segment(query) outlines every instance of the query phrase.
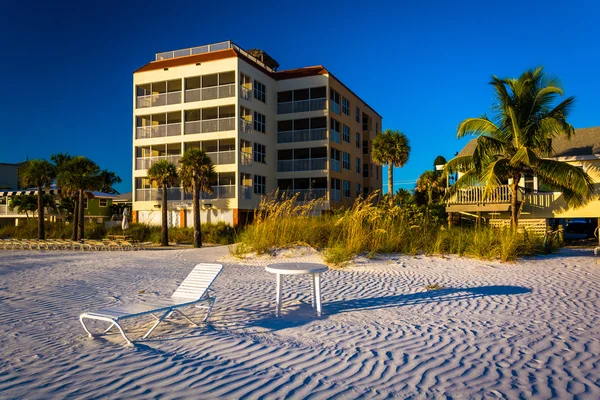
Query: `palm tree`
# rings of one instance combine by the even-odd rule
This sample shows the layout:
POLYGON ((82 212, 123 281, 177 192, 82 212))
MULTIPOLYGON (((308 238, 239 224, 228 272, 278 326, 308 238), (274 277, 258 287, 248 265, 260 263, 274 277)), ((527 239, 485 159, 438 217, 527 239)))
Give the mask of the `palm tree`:
POLYGON ((444 183, 445 179, 443 177, 438 171, 432 170, 428 170, 421 174, 416 183, 416 191, 422 193, 427 193, 427 205, 431 205, 438 201, 442 194, 444 190, 444 183))
POLYGON ((168 160, 159 160, 150 167, 148 171, 148 177, 153 181, 158 183, 162 188, 162 205, 161 207, 162 215, 161 246, 168 246, 168 230, 167 195, 167 188, 174 185, 178 176, 176 166, 168 160))
MULTIPOLYGON (((380 165, 388 164, 388 193, 393 194, 393 167, 403 167, 408 160, 410 151, 410 146, 406 135, 399 131, 393 131, 388 129, 373 139, 372 157, 374 162, 380 165)), ((393 196, 388 196, 391 205, 393 201, 393 196)))
POLYGON ((27 187, 37 187, 38 213, 38 239, 42 240, 45 239, 44 218, 44 206, 43 193, 44 189, 50 186, 56 176, 56 167, 46 160, 35 159, 26 162, 19 170, 19 175, 21 184, 27 187))
POLYGON ((213 165, 211 160, 205 152, 199 149, 187 149, 179 160, 180 164, 179 175, 182 186, 186 190, 191 190, 193 194, 193 215, 194 237, 194 248, 202 247, 200 211, 200 192, 212 193, 212 189, 210 183, 215 174, 213 165))
POLYGON ((514 230, 518 224, 518 183, 523 174, 536 174, 539 181, 558 191, 562 192, 569 207, 579 207, 594 197, 594 189, 591 178, 582 169, 564 162, 548 159, 552 154, 552 138, 560 136, 572 137, 575 129, 565 120, 574 103, 574 97, 569 97, 554 105, 555 101, 564 94, 557 78, 545 75, 542 67, 524 72, 519 78, 502 79, 493 76, 490 84, 494 87, 496 99, 493 109, 494 115, 490 118, 485 115, 478 118, 468 118, 459 124, 457 137, 461 138, 467 135, 476 135, 477 144, 473 154, 457 157, 449 161, 444 170, 445 174, 455 171, 465 172, 450 189, 447 195, 452 195, 458 188, 479 185, 484 187, 484 198, 489 196, 493 190, 504 182, 509 181, 511 197, 511 225, 514 230))
POLYGON ((73 240, 80 240, 84 238, 84 197, 92 198, 91 191, 99 189, 101 185, 100 168, 91 160, 82 156, 75 156, 62 164, 57 179, 57 184, 66 195, 72 196, 75 200, 75 206, 73 228, 73 240))
POLYGON ((114 195, 118 195, 120 193, 113 187, 117 184, 121 183, 122 179, 118 176, 117 176, 115 172, 104 169, 100 173, 100 178, 101 186, 99 189, 100 192, 102 192, 114 195))

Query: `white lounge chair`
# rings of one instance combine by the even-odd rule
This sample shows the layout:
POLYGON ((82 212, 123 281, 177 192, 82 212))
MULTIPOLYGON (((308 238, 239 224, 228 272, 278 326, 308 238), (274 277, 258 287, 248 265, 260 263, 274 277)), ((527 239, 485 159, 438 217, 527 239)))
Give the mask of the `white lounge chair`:
POLYGON ((148 330, 144 336, 136 341, 147 339, 159 324, 175 312, 179 314, 194 326, 199 326, 182 312, 180 308, 192 306, 208 309, 202 322, 206 322, 209 317, 216 298, 215 296, 210 296, 208 292, 213 290, 209 288, 223 268, 221 264, 198 264, 194 268, 170 298, 163 299, 127 306, 104 309, 93 312, 84 313, 80 315, 80 321, 84 329, 90 337, 98 336, 91 333, 84 323, 84 319, 90 319, 108 322, 112 324, 102 334, 108 333, 115 325, 128 344, 132 345, 133 341, 128 338, 119 322, 123 320, 150 314, 156 319, 156 323, 148 330), (208 305, 198 305, 198 303, 208 303, 208 305))

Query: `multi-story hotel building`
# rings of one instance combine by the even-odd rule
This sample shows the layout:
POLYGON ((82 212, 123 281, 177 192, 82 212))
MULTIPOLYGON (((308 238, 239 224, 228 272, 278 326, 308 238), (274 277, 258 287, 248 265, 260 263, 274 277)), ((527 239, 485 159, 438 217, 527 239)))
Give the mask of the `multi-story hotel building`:
MULTIPOLYGON (((382 117, 321 65, 277 72, 278 64, 261 50, 245 51, 230 41, 210 45, 156 54, 156 59, 134 72, 133 161, 133 217, 137 222, 159 223, 161 190, 147 178, 147 168, 159 159, 167 159, 177 164, 179 158, 187 148, 201 148, 212 158, 216 173, 212 194, 203 194, 201 217, 203 222, 224 221, 234 225, 244 222, 259 204, 261 197, 277 189, 299 194, 299 200, 323 197, 322 210, 351 205, 357 196, 381 189, 381 168, 373 163, 370 155, 372 140, 382 127, 382 117)), ((191 225, 191 195, 176 187, 168 189, 170 225, 181 226, 191 225)))

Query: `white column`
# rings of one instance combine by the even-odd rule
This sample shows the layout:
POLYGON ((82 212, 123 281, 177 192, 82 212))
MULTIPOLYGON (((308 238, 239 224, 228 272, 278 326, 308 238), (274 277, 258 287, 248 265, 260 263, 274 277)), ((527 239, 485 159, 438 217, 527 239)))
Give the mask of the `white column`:
POLYGON ((280 317, 281 301, 282 278, 282 276, 278 272, 277 276, 276 289, 276 317, 280 317))
POLYGON ((322 315, 321 298, 320 277, 320 273, 316 273, 315 275, 314 273, 315 285, 315 290, 317 314, 320 317, 322 315))

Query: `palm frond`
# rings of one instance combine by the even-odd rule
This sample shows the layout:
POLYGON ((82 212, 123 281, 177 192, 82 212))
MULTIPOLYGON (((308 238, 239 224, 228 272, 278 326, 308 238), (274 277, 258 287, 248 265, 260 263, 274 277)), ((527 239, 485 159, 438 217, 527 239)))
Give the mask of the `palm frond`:
POLYGON ((501 135, 502 133, 501 129, 493 122, 485 116, 477 118, 470 118, 466 119, 459 124, 457 132, 457 138, 462 138, 468 135, 473 135, 477 136, 486 134, 493 137, 501 135))
POLYGON ((444 200, 448 200, 455 194, 456 194, 459 189, 475 186, 479 183, 479 176, 475 171, 471 170, 462 175, 453 185, 447 188, 444 196, 444 200))
POLYGON ((465 156, 459 156, 452 159, 447 162, 444 167, 443 171, 443 175, 447 177, 451 173, 468 171, 474 168, 473 157, 469 155, 465 156))
POLYGON ((554 160, 540 159, 533 170, 541 181, 548 184, 554 188, 558 188, 564 195, 568 205, 575 208, 584 205, 589 201, 594 198, 595 194, 593 180, 583 169, 567 163, 554 160))

